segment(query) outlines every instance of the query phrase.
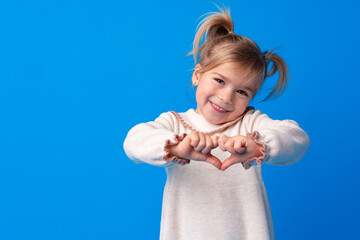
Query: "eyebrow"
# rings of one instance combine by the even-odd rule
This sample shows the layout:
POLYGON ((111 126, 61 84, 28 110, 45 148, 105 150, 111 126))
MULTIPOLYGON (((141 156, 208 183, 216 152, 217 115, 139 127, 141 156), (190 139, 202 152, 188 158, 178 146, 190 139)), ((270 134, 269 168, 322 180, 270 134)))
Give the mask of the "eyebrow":
MULTIPOLYGON (((218 75, 224 79, 228 81, 229 81, 229 79, 221 74, 216 72, 212 72, 217 75, 218 75)), ((251 88, 247 87, 241 87, 244 88, 246 90, 251 91, 249 92, 253 93, 253 90, 251 88)))

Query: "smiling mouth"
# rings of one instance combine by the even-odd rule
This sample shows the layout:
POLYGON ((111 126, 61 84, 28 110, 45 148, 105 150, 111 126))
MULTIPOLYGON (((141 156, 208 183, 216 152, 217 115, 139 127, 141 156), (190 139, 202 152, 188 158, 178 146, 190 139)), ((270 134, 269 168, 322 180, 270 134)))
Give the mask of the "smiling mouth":
POLYGON ((229 112, 229 111, 223 108, 222 108, 219 106, 210 101, 209 101, 214 110, 218 111, 219 112, 226 113, 224 112, 229 112))

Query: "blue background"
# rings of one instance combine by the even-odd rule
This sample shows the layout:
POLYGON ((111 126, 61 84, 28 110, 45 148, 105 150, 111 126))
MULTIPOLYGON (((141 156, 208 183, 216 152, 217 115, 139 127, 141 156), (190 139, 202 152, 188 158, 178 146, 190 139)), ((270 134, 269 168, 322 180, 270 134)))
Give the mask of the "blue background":
MULTIPOLYGON (((192 57, 184 57, 190 51, 200 15, 217 10, 212 1, 106 1, 0 1, 0 239, 159 239, 162 195, 166 178, 165 169, 143 164, 135 164, 125 156, 122 145, 128 131, 135 124, 153 120, 163 112, 173 110, 180 112, 196 107, 194 93, 187 90, 193 66, 192 57)), ((268 93, 266 88, 274 84, 276 79, 272 77, 252 105, 276 119, 295 119, 310 136, 311 145, 305 157, 295 164, 283 167, 263 165, 263 173, 273 215, 276 239, 360 239, 357 229, 359 216, 359 165, 358 143, 360 114, 357 97, 359 93, 360 26, 359 5, 355 1, 291 1, 229 0, 213 2, 230 7, 236 33, 252 38, 264 51, 279 46, 277 53, 285 59, 290 69, 290 83, 288 89, 278 100, 260 103, 261 97, 268 93)))

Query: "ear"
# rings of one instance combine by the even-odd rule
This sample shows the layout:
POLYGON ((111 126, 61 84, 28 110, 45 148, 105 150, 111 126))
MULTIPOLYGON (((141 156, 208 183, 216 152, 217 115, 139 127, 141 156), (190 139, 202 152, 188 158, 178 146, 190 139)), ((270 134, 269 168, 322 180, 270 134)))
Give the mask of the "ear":
POLYGON ((201 75, 201 73, 199 72, 201 68, 201 65, 199 64, 198 63, 195 67, 195 69, 192 76, 192 84, 195 86, 197 86, 199 82, 201 75))

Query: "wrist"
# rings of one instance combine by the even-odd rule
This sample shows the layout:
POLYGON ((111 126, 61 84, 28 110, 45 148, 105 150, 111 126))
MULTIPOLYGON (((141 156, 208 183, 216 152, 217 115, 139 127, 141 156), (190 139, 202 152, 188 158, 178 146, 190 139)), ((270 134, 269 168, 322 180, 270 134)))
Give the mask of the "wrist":
POLYGON ((179 143, 186 137, 186 134, 184 133, 180 135, 175 134, 173 137, 173 139, 168 139, 165 141, 163 158, 165 161, 170 162, 178 163, 182 165, 188 164, 191 161, 188 159, 184 159, 186 158, 179 157, 178 148, 179 143))
POLYGON ((260 140, 260 136, 259 132, 255 131, 251 133, 247 133, 246 137, 250 138, 253 143, 253 153, 243 164, 244 168, 246 169, 250 168, 253 164, 257 164, 259 165, 263 163, 268 156, 267 154, 268 150, 267 146, 260 140))

